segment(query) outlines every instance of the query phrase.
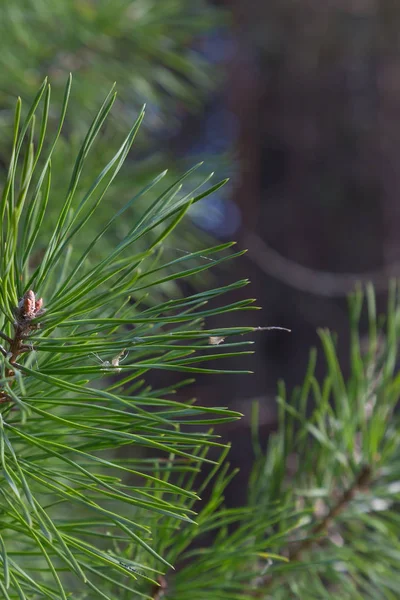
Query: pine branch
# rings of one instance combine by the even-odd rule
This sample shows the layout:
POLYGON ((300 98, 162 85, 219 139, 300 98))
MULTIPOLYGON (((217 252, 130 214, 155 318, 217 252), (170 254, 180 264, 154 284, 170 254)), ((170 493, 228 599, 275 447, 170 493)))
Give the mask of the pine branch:
MULTIPOLYGON (((63 202, 54 201, 58 214, 52 232, 43 226, 52 195, 50 167, 67 111, 71 85, 68 77, 56 139, 46 148, 45 139, 51 89, 45 80, 21 124, 21 101, 17 101, 9 173, 0 201, 0 237, 1 325, 8 328, 1 332, 0 360, 2 377, 0 383, 0 506, 3 524, 0 552, 10 597, 34 594, 51 600, 69 597, 70 587, 80 585, 87 600, 99 597, 100 587, 108 599, 108 589, 137 591, 143 581, 153 583, 161 567, 173 569, 173 561, 159 541, 161 528, 168 530, 168 544, 182 525, 195 525, 194 501, 198 500, 193 480, 186 484, 181 474, 197 474, 204 462, 215 464, 206 451, 225 447, 209 427, 241 417, 238 413, 224 408, 203 407, 191 401, 173 401, 169 396, 186 381, 158 390, 147 386, 145 376, 154 369, 191 373, 232 373, 237 371, 207 367, 210 361, 249 354, 240 336, 258 331, 255 327, 207 328, 207 320, 230 311, 253 310, 253 299, 208 305, 209 301, 244 287, 247 279, 190 295, 164 298, 161 285, 203 273, 233 257, 230 243, 184 254, 161 264, 163 242, 184 217, 191 206, 222 186, 224 181, 200 190, 197 184, 182 190, 182 182, 194 172, 192 168, 161 192, 153 190, 166 173, 157 176, 119 210, 112 209, 107 224, 91 238, 80 233, 91 219, 127 158, 145 113, 142 109, 123 141, 83 193, 81 177, 89 154, 115 101, 114 89, 107 95, 82 143, 63 202), (147 201, 142 213, 133 218, 110 253, 100 241, 139 197, 147 201), (36 349, 36 368, 18 357, 36 349), (121 458, 117 451, 129 445, 134 449, 131 458, 121 458), (74 255, 69 250, 80 236, 82 249, 74 255), (46 296, 46 310, 33 289, 46 296), (212 345, 209 338, 223 338, 227 343, 212 345), (143 306, 143 296, 151 292, 152 300, 143 306), (100 365, 91 364, 92 355, 100 357, 100 365), (41 262, 31 260, 41 252, 41 262), (35 122, 40 136, 36 144, 35 122), (109 374, 117 376, 110 384, 109 374), (13 298, 21 298, 14 307, 13 298), (154 458, 147 458, 150 448, 154 458)), ((159 578, 155 599, 165 593, 164 580, 159 578)))
POLYGON ((334 522, 337 517, 347 508, 348 504, 352 501, 356 494, 371 483, 372 468, 366 464, 360 471, 353 483, 346 489, 333 507, 329 511, 325 517, 315 524, 311 529, 310 536, 298 544, 296 548, 288 552, 288 557, 291 562, 300 561, 304 553, 315 545, 319 545, 324 542, 325 538, 316 539, 328 529, 334 522))
MULTIPOLYGON (((14 367, 19 356, 24 353, 34 350, 33 345, 26 343, 27 337, 33 332, 41 326, 32 321, 46 312, 43 308, 43 301, 40 297, 37 301, 33 291, 29 290, 24 295, 17 306, 14 310, 15 320, 13 324, 15 333, 13 339, 0 331, 0 337, 9 343, 9 348, 7 352, 4 348, 3 355, 7 358, 9 363, 12 367, 5 370, 6 377, 13 377, 14 373, 14 367)), ((0 402, 12 401, 4 390, 0 390, 0 402)))
MULTIPOLYGON (((314 547, 321 546, 325 541, 327 537, 320 537, 329 527, 333 525, 336 519, 348 506, 358 492, 366 488, 371 482, 372 470, 370 466, 365 465, 360 471, 353 483, 347 488, 325 516, 311 527, 310 535, 302 541, 298 543, 296 547, 287 551, 284 555, 287 554, 290 563, 301 562, 303 556, 306 552, 314 547)), ((251 595, 256 598, 264 598, 268 593, 272 585, 278 585, 273 574, 269 574, 257 580, 257 590, 253 591, 251 595)), ((283 585, 285 581, 285 578, 280 577, 283 585)))

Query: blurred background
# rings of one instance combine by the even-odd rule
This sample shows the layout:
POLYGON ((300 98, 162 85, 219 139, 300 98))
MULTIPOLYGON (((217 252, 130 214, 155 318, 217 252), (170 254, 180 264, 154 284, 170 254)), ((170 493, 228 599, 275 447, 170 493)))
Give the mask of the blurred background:
MULTIPOLYGON (((249 252, 209 280, 183 283, 203 287, 248 276, 252 283, 240 294, 255 297, 262 310, 245 314, 232 313, 221 318, 220 325, 282 326, 292 329, 292 334, 276 331, 254 333, 256 353, 236 367, 254 369, 254 375, 199 377, 194 387, 180 391, 182 398, 195 394, 201 403, 229 407, 244 413, 244 419, 223 430, 224 439, 232 441, 231 462, 242 470, 231 486, 228 504, 242 504, 251 457, 250 418, 252 400, 259 399, 262 437, 275 428, 274 396, 277 380, 283 378, 290 388, 302 382, 311 346, 318 345, 317 327, 328 327, 338 333, 339 356, 346 371, 348 318, 346 295, 359 279, 373 280, 383 302, 389 277, 400 273, 400 204, 397 198, 400 180, 400 3, 390 0, 188 0, 18 0, 13 3, 2 2, 0 73, 0 169, 6 169, 15 96, 30 100, 46 74, 53 85, 54 122, 68 71, 74 74, 72 106, 64 137, 64 164, 76 150, 96 107, 116 79, 119 94, 113 122, 104 134, 92 160, 93 170, 105 162, 113 138, 127 129, 143 103, 147 102, 146 120, 127 167, 108 199, 116 208, 149 178, 169 166, 171 176, 204 159, 203 172, 215 170, 219 179, 229 176, 229 184, 195 208, 174 240, 169 241, 171 252, 184 252, 213 241, 234 239, 249 252)), ((67 177, 59 181, 60 191, 66 186, 67 177)))
MULTIPOLYGON (((225 434, 233 443, 230 460, 242 470, 232 484, 230 501, 235 505, 244 502, 251 445, 249 430, 252 398, 258 398, 261 408, 260 419, 263 439, 276 427, 274 400, 277 379, 283 378, 290 389, 299 384, 305 374, 310 347, 319 345, 317 328, 329 328, 338 333, 339 354, 345 373, 348 356, 348 320, 346 296, 359 281, 372 280, 381 294, 378 303, 385 301, 388 279, 399 274, 400 226, 399 178, 400 174, 400 62, 399 47, 400 5, 392 0, 268 0, 227 0, 214 3, 227 11, 230 24, 207 35, 205 44, 223 61, 223 82, 210 98, 206 110, 197 118, 198 128, 190 127, 184 133, 187 146, 203 144, 204 156, 208 156, 212 137, 216 147, 226 139, 231 156, 232 181, 227 193, 225 222, 234 229, 228 233, 249 253, 235 263, 235 274, 251 277, 250 295, 256 297, 262 311, 243 317, 254 326, 277 325, 289 327, 293 333, 261 332, 255 337, 257 353, 248 360, 255 373, 252 377, 207 379, 197 392, 199 396, 218 404, 228 403, 246 416, 225 434)), ((319 373, 323 375, 324 365, 319 365, 319 373)), ((216 235, 226 235, 226 231, 219 230, 216 235)))

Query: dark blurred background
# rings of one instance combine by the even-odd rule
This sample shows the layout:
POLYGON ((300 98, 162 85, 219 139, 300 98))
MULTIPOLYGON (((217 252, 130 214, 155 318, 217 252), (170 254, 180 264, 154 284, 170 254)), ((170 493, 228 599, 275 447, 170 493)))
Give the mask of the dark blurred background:
MULTIPOLYGON (((244 413, 244 420, 228 427, 223 437, 232 441, 231 462, 242 470, 232 485, 230 503, 242 503, 251 455, 249 426, 252 399, 260 400, 261 435, 264 440, 275 427, 274 397, 277 379, 283 378, 290 389, 300 383, 305 373, 310 347, 318 345, 317 327, 327 327, 338 333, 339 355, 346 373, 348 323, 346 295, 359 280, 372 280, 379 291, 378 305, 384 306, 388 277, 398 275, 400 208, 398 196, 400 173, 400 4, 392 0, 224 0, 214 3, 229 11, 230 24, 213 31, 203 39, 204 51, 220 66, 221 82, 201 115, 188 119, 179 138, 179 146, 185 154, 192 148, 209 157, 210 152, 230 151, 231 183, 221 199, 213 197, 223 215, 207 226, 217 235, 237 239, 240 247, 249 248, 248 255, 235 263, 234 274, 251 278, 252 284, 244 292, 255 297, 264 310, 235 317, 234 323, 289 326, 293 333, 261 332, 254 336, 257 353, 247 363, 256 373, 251 376, 222 376, 198 382, 196 394, 201 402, 234 407, 244 413)), ((323 374, 324 365, 320 363, 318 373, 323 374)), ((223 321, 233 324, 231 316, 223 321)))

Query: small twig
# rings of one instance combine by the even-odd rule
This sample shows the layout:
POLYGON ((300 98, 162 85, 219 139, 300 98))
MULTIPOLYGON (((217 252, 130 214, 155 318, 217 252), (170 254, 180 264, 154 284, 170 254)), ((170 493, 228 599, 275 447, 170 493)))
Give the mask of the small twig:
POLYGON ((1 338, 6 341, 10 344, 11 344, 13 340, 8 336, 2 332, 0 330, 0 338, 1 338))
POLYGON ((291 332, 291 329, 289 329, 284 327, 276 326, 268 326, 264 327, 255 327, 254 330, 257 331, 261 331, 278 330, 282 331, 291 332))

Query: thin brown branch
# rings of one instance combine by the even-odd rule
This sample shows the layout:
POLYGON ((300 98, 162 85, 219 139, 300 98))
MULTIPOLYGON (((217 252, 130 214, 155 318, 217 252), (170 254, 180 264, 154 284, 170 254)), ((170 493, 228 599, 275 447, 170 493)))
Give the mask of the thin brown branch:
MULTIPOLYGON (((360 471, 353 483, 345 490, 334 505, 325 516, 312 527, 309 537, 298 543, 296 547, 288 552, 288 558, 291 563, 300 561, 303 554, 313 546, 317 546, 327 539, 321 535, 333 524, 335 520, 347 507, 358 492, 370 484, 371 480, 372 471, 370 466, 365 465, 360 471)), ((263 598, 271 586, 274 582, 273 576, 270 574, 258 582, 258 589, 252 594, 254 598, 263 598)))
POLYGON ((323 533, 346 508, 358 491, 365 487, 370 482, 371 476, 371 468, 366 464, 361 470, 357 477, 350 487, 346 489, 336 503, 322 520, 314 525, 311 531, 311 536, 299 543, 297 547, 293 551, 289 553, 289 557, 290 561, 296 561, 300 559, 303 552, 311 548, 314 543, 318 544, 321 541, 314 539, 323 533))

